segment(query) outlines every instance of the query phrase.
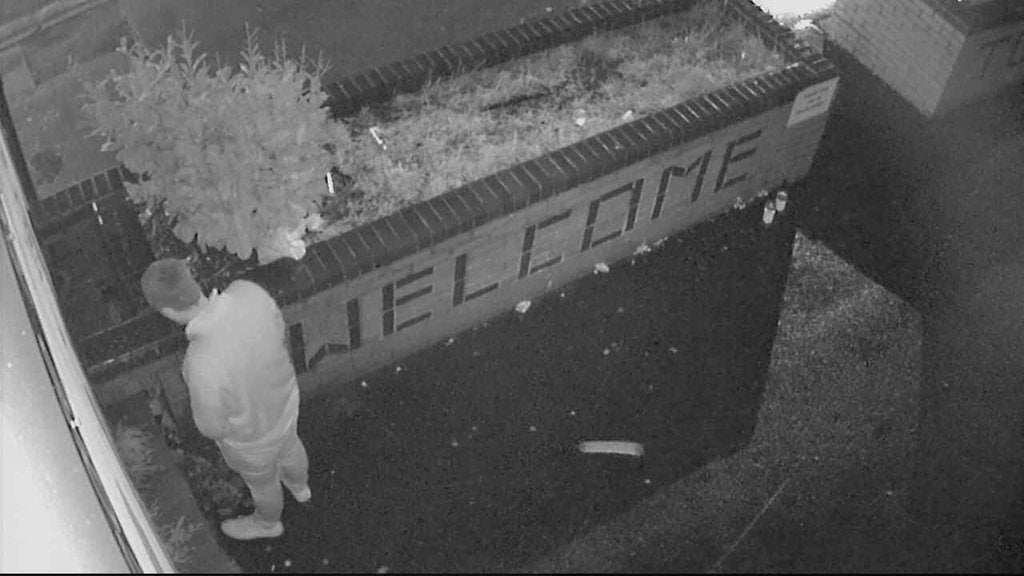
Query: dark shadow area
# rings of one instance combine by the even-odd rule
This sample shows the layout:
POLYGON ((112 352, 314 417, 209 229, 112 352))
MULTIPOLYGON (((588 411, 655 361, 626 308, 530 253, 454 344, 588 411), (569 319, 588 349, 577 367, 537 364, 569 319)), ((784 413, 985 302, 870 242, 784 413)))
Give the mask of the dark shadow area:
POLYGON ((138 221, 134 207, 121 194, 113 194, 83 207, 38 235, 65 319, 73 338, 78 342, 150 312, 139 287, 139 280, 146 267, 153 259, 148 243, 138 221))
POLYGON ((1024 230, 1018 223, 1024 214, 1024 196, 991 187, 993 177, 1007 179, 1021 162, 1019 140, 1024 120, 1024 109, 1015 93, 1005 93, 933 120, 926 119, 915 108, 845 52, 828 45, 827 55, 841 70, 841 85, 811 173, 801 184, 804 196, 798 205, 797 226, 810 238, 822 241, 883 286, 911 302, 920 312, 950 301, 955 290, 980 270, 999 262, 1019 260, 1024 230))
POLYGON ((820 240, 882 285, 909 301, 924 317, 923 371, 914 477, 908 509, 914 511, 921 537, 916 547, 917 570, 1019 570, 1024 541, 1020 496, 1024 493, 1024 398, 1020 391, 1024 382, 1024 309, 1021 305, 1024 255, 1024 108, 1018 92, 1003 93, 929 121, 846 53, 833 48, 827 54, 842 70, 841 88, 811 175, 803 184, 804 199, 797 216, 798 227, 809 236, 820 240))
POLYGON ((592 528, 712 459, 728 455, 746 444, 756 424, 788 267, 793 231, 788 223, 764 228, 757 205, 748 210, 728 214, 669 240, 650 254, 581 280, 534 303, 524 316, 513 312, 372 375, 342 394, 314 398, 304 405, 299 427, 311 455, 313 502, 304 508, 290 503, 285 512, 286 535, 271 543, 223 543, 244 569, 252 571, 372 571, 384 566, 393 571, 509 571, 592 528), (628 440, 644 444, 644 458, 581 453, 576 447, 582 440, 628 440))

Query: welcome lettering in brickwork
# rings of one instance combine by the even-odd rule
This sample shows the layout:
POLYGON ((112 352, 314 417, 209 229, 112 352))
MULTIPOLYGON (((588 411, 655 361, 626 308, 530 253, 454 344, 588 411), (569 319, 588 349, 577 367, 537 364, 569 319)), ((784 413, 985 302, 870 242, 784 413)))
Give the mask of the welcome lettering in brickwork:
POLYGON ((714 142, 681 153, 667 166, 658 166, 642 177, 624 176, 627 180, 574 198, 574 191, 568 191, 546 202, 551 212, 530 220, 516 232, 501 234, 470 249, 463 249, 436 261, 425 260, 419 268, 342 302, 335 299, 322 303, 322 312, 303 313, 303 322, 292 324, 289 331, 293 360, 299 373, 313 369, 328 356, 343 355, 372 343, 421 327, 458 307, 489 296, 514 283, 564 264, 569 259, 586 258, 585 254, 638 228, 660 219, 704 216, 736 198, 735 188, 750 177, 751 164, 765 129, 749 129, 739 136, 715 146, 714 142), (573 205, 558 205, 565 198, 571 199, 573 205), (344 305, 344 314, 337 313, 344 305))

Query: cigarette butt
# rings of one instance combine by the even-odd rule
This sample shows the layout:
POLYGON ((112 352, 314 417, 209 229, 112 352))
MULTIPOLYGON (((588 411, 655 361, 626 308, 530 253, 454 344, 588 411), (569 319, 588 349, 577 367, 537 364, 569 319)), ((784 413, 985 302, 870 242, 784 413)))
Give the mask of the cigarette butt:
POLYGON ((622 441, 582 441, 579 445, 579 449, 582 453, 595 454, 616 454, 637 457, 641 457, 644 453, 644 449, 642 444, 636 442, 622 441))

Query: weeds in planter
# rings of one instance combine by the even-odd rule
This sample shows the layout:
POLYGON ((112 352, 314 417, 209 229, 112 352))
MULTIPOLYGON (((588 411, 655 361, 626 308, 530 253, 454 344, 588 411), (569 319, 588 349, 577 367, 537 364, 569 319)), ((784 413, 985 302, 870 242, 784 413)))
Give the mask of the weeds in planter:
POLYGON ((182 471, 201 511, 215 525, 223 518, 238 515, 247 507, 252 508, 251 496, 241 477, 227 466, 215 444, 207 440, 199 439, 184 443, 173 428, 162 427, 161 431, 167 444, 171 449, 177 464, 182 471))
POLYGON ((159 521, 167 515, 161 507, 159 497, 151 493, 154 479, 165 471, 153 461, 153 438, 145 431, 139 428, 119 423, 114 431, 115 444, 122 462, 125 466, 131 479, 142 497, 150 518, 157 522, 157 529, 166 550, 173 562, 180 568, 189 562, 196 547, 194 538, 201 526, 186 521, 185 517, 179 517, 175 520, 159 521))
POLYGON ((197 501, 201 511, 212 521, 217 522, 224 518, 239 515, 245 510, 252 508, 252 501, 244 482, 238 474, 229 468, 215 449, 211 450, 194 447, 178 452, 182 469, 197 501))
MULTIPOLYGON (((385 195, 395 207, 439 195, 455 187, 557 149, 706 92, 779 67, 783 60, 736 23, 730 22, 717 2, 707 2, 685 13, 664 17, 624 29, 597 34, 570 45, 562 46, 500 66, 480 70, 429 85, 416 94, 398 96, 384 106, 378 105, 350 118, 355 187, 370 195, 385 195), (387 145, 386 151, 369 135, 369 127, 377 127, 387 145)), ((330 226, 315 238, 326 238, 341 230, 330 226)))

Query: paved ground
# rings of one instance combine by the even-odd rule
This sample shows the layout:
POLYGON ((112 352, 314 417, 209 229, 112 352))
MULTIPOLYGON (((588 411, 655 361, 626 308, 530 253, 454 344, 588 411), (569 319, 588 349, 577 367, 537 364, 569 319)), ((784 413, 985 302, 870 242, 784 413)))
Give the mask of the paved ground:
MULTIPOLYGON (((840 283, 830 286, 801 286, 800 270, 794 270, 792 293, 817 304, 809 310, 789 308, 783 320, 756 437, 747 449, 664 488, 628 512, 525 567, 537 571, 811 571, 1003 569, 985 559, 943 557, 942 541, 909 519, 906 500, 919 385, 921 336, 934 316, 921 317, 893 295, 803 242, 797 248, 818 265, 833 266, 840 283)), ((1019 244, 1016 210, 1020 198, 1010 193, 1021 176, 999 167, 1022 166, 1012 109, 1003 115, 966 116, 919 149, 903 151, 906 164, 935 165, 934 181, 912 181, 921 174, 871 157, 854 172, 823 172, 812 193, 831 199, 832 212, 805 211, 806 228, 883 285, 920 306, 940 301, 921 288, 931 286, 948 295, 978 272, 997 270, 991 264, 1011 261, 1019 244), (945 191, 942 202, 919 202, 907 211, 911 191, 945 191), (893 209, 857 214, 856 207, 871 204, 893 209), (850 218, 837 218, 835 206, 849 207, 850 218), (942 241, 947 224, 960 231, 942 241), (895 177, 896 186, 888 185, 882 176, 895 177)), ((102 74, 117 61, 94 41, 133 27, 145 35, 161 36, 167 23, 196 12, 198 2, 158 3, 163 11, 78 20, 37 40, 34 69, 40 82, 14 101, 17 126, 41 194, 50 193, 113 164, 76 126, 77 92, 83 80, 102 74), (69 51, 79 54, 79 66, 66 73, 59 70, 69 51)), ((338 25, 322 2, 300 15, 267 2, 219 3, 220 17, 193 20, 214 45, 234 46, 241 37, 239 26, 224 27, 234 9, 245 11, 246 19, 303 39, 326 38, 345 43, 324 45, 348 56, 339 71, 392 59, 396 55, 504 22, 557 3, 524 1, 482 22, 472 16, 472 2, 450 3, 450 12, 414 14, 416 2, 352 2, 344 3, 351 17, 338 25), (372 15, 401 12, 417 25, 415 34, 372 15)), ((899 130, 924 131, 910 113, 905 124, 877 124, 901 112, 898 106, 887 115, 844 116, 829 130, 883 132, 895 143, 909 139, 899 130)), ((981 288, 1009 302, 1017 291, 1010 274, 990 274, 981 288)), ((840 157, 844 148, 832 140, 832 157, 840 157)))

